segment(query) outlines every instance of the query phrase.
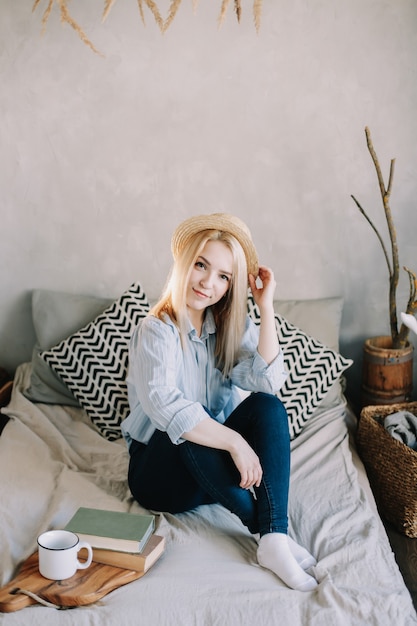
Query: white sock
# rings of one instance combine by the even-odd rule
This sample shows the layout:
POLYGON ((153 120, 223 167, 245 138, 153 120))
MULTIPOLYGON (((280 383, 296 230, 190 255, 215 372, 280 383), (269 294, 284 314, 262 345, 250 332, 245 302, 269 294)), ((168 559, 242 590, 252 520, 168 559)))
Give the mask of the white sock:
POLYGON ((288 535, 288 541, 291 552, 297 561, 298 564, 305 570, 317 564, 317 562, 313 555, 310 554, 309 551, 299 544, 288 535))
POLYGON ((257 552, 258 563, 263 567, 270 570, 275 574, 290 588, 301 591, 310 591, 316 588, 318 585, 317 581, 311 576, 307 574, 297 562, 291 551, 287 535, 283 533, 269 533, 261 537, 257 552))
MULTIPOLYGON (((309 551, 299 544, 288 535, 287 534, 288 539, 289 547, 298 564, 305 570, 309 569, 310 567, 315 566, 317 562, 313 555, 310 554, 309 551)), ((253 535, 258 544, 260 539, 260 534, 258 533, 253 535)))

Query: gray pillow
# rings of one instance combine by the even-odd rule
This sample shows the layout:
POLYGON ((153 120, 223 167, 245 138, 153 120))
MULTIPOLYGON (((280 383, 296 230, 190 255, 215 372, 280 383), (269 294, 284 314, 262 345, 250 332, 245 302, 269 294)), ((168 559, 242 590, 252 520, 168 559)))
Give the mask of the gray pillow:
POLYGON ((47 350, 80 329, 98 316, 112 303, 113 299, 82 295, 43 289, 35 289, 32 294, 32 317, 37 339, 32 355, 32 368, 30 384, 29 388, 23 392, 30 401, 64 405, 79 406, 77 399, 43 359, 38 354, 43 350, 47 350))
MULTIPOLYGON (((353 361, 345 358, 337 352, 293 324, 280 313, 275 312, 276 329, 284 357, 284 363, 288 373, 288 377, 277 395, 283 402, 287 410, 288 415, 291 440, 296 437, 319 406, 323 407, 323 401, 328 400, 326 396, 338 381, 345 370, 352 365, 353 361)), ((259 310, 250 294, 248 301, 248 310, 255 323, 260 323, 259 310)), ((304 301, 304 305, 300 307, 300 311, 308 309, 312 305, 310 313, 313 318, 318 318, 321 307, 314 302, 304 301), (313 308, 317 309, 313 315, 313 308)), ((319 324, 318 331, 323 323, 319 320, 319 324)), ((326 333, 328 339, 332 338, 326 333)))
MULTIPOLYGON (((278 300, 274 302, 275 312, 280 314, 293 324, 309 335, 315 338, 333 350, 339 352, 339 335, 344 302, 342 297, 328 297, 328 298, 301 300, 278 300)), ((323 399, 320 403, 318 409, 323 410, 336 406, 341 402, 343 394, 343 389, 340 378, 332 385, 323 399)))
POLYGON ((302 300, 278 300, 274 301, 274 307, 275 311, 309 335, 315 338, 333 350, 339 351, 339 337, 343 306, 343 297, 329 297, 327 298, 302 300))

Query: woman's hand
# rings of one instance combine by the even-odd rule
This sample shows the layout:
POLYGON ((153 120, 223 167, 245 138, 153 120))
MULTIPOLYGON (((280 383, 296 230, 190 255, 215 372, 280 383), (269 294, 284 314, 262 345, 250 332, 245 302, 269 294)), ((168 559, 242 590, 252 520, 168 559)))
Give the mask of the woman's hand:
POLYGON ((277 334, 275 326, 275 317, 273 301, 276 286, 276 282, 272 270, 264 266, 260 266, 259 271, 259 277, 262 284, 258 289, 254 275, 249 275, 249 281, 254 300, 259 309, 260 315, 260 327, 258 348, 258 352, 269 365, 277 356, 279 352, 279 346, 277 334))
POLYGON ((229 451, 234 462, 241 476, 240 487, 244 489, 248 489, 254 486, 259 487, 261 482, 263 472, 260 463, 259 458, 251 447, 242 436, 237 441, 236 445, 229 451))
POLYGON ((233 461, 241 476, 240 487, 247 489, 253 486, 259 486, 262 478, 262 470, 258 456, 244 438, 236 431, 220 423, 209 417, 207 417, 200 422, 190 431, 183 433, 183 438, 189 441, 202 445, 227 451, 231 456, 233 461))
POLYGON ((259 266, 259 278, 262 284, 260 287, 257 286, 255 277, 251 273, 249 276, 249 282, 255 303, 256 303, 260 310, 266 307, 272 306, 276 287, 276 283, 273 271, 269 268, 265 266, 259 266))

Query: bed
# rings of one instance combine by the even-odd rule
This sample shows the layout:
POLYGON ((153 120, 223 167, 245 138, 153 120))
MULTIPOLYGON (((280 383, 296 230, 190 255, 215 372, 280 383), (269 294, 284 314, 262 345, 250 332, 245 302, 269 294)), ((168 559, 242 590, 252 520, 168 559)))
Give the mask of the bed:
MULTIPOLYGON (((317 300, 275 302, 277 327, 292 374, 282 397, 288 407, 292 440, 292 459, 289 515, 291 535, 317 557, 314 574, 319 582, 317 590, 307 593, 290 590, 273 575, 256 564, 256 541, 235 517, 219 505, 203 506, 182 515, 158 514, 156 532, 167 540, 164 554, 142 578, 120 587, 93 604, 62 612, 37 604, 19 611, 0 614, 0 625, 124 626, 133 625, 229 626, 328 625, 404 626, 417 623, 416 613, 379 518, 365 471, 354 447, 355 416, 347 404, 343 386, 343 371, 351 364, 338 353, 338 339, 343 301, 337 297, 317 300)), ((0 437, 1 585, 8 583, 18 571, 20 564, 36 550, 36 538, 44 529, 63 528, 80 505, 138 513, 147 512, 131 499, 126 479, 129 454, 120 433, 120 421, 127 412, 124 382, 127 343, 131 329, 150 306, 139 284, 133 285, 116 300, 36 289, 32 296, 32 312, 36 338, 32 360, 17 367, 10 403, 2 411, 6 424, 0 437)), ((256 310, 248 300, 248 310, 256 321, 256 310)))

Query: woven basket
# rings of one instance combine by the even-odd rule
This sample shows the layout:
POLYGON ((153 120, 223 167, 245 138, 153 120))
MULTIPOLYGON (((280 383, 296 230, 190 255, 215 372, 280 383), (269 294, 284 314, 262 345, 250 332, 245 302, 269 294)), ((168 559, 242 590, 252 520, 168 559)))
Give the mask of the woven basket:
POLYGON ((409 537, 417 537, 417 452, 391 435, 384 427, 383 422, 385 417, 398 411, 405 410, 417 416, 417 402, 411 402, 378 406, 368 406, 362 409, 357 430, 356 439, 359 453, 367 471, 369 480, 380 514, 400 532, 409 537))

